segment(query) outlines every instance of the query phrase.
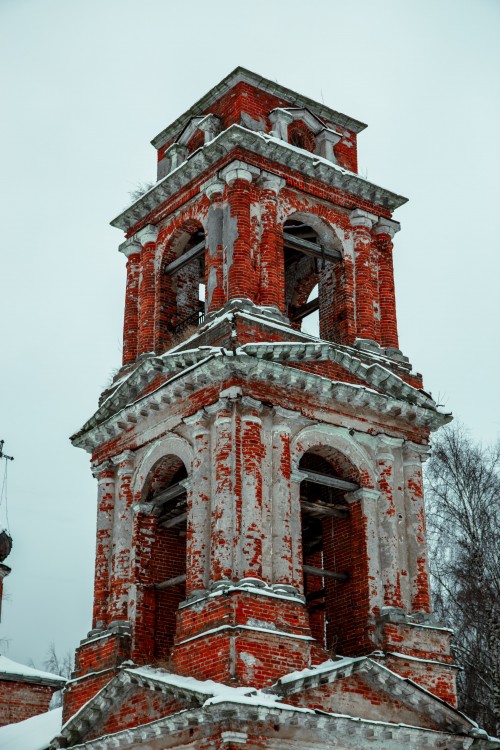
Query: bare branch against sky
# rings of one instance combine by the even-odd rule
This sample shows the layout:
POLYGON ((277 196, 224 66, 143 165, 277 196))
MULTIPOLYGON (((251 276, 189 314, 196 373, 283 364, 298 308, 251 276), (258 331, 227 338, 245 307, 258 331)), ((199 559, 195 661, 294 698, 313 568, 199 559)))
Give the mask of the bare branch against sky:
POLYGON ((123 237, 107 223, 128 203, 130 190, 155 178, 155 153, 148 141, 237 65, 242 65, 370 124, 359 140, 360 171, 370 179, 411 199, 396 215, 404 228, 394 241, 400 343, 431 391, 482 439, 491 440, 498 434, 499 231, 498 227, 500 4, 492 0, 357 1, 319 0, 311 6, 297 0, 268 0, 173 3, 166 0, 3 0, 0 4, 2 135, 0 140, 2 272, 0 276, 1 330, 1 435, 16 460, 9 467, 10 526, 14 542, 0 637, 10 639, 9 658, 41 664, 52 640, 61 654, 85 636, 90 625, 96 490, 85 454, 71 447, 67 437, 89 417, 112 370, 119 365, 125 269, 117 248, 123 237))

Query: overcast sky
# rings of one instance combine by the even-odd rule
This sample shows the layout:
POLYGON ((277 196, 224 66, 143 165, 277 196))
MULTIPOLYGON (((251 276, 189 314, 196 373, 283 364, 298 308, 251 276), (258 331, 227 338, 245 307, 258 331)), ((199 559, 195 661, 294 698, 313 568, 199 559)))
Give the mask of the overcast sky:
POLYGON ((8 657, 41 666, 50 640, 60 652, 74 647, 90 628, 93 569, 96 485, 90 473, 87 454, 71 446, 68 438, 95 410, 98 396, 119 364, 126 260, 116 250, 123 237, 108 222, 129 203, 129 190, 155 178, 155 152, 149 142, 161 130, 239 64, 369 124, 359 138, 360 174, 411 199, 396 215, 403 227, 395 242, 396 286, 401 347, 436 398, 469 427, 476 438, 492 442, 499 433, 499 144, 500 2, 496 0, 297 1, 149 0, 0 0, 1 122, 0 152, 2 265, 0 275, 0 437, 16 460, 9 465, 8 500, 10 528, 14 541, 0 636, 9 639, 8 657))

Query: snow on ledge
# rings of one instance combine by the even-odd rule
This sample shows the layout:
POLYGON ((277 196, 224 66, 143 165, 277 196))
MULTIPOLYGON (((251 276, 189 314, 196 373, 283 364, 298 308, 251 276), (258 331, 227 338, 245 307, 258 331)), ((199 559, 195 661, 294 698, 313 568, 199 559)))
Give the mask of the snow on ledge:
POLYGON ((65 678, 59 675, 39 670, 13 661, 4 656, 0 656, 0 679, 2 679, 2 675, 17 676, 27 678, 34 679, 58 681, 62 683, 66 682, 65 678))

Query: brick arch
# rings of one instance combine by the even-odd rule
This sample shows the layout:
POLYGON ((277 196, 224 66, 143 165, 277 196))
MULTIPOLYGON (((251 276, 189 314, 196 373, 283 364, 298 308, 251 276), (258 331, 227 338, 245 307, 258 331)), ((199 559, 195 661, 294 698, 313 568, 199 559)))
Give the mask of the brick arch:
POLYGON ((353 481, 357 482, 360 486, 372 488, 376 486, 377 480, 377 473, 375 465, 364 448, 351 437, 348 432, 335 427, 331 428, 327 425, 315 425, 304 428, 294 439, 291 444, 291 450, 292 470, 298 471, 300 460, 306 452, 316 452, 323 457, 348 472, 345 476, 353 481))
MULTIPOLYGON (((301 515, 302 563, 310 568, 304 572, 304 590, 312 635, 330 652, 336 651, 347 656, 355 656, 368 652, 372 647, 366 627, 369 603, 368 543, 365 518, 361 499, 340 489, 321 486, 311 492, 315 485, 305 482, 300 489, 308 502, 334 503, 337 508, 345 507, 344 517, 311 517, 306 508, 301 515), (311 568, 347 574, 347 580, 338 580, 312 573, 311 568)), ((354 482, 364 487, 373 487, 376 483, 376 469, 367 452, 346 431, 326 425, 314 425, 305 428, 297 435, 291 445, 293 469, 300 470, 300 460, 306 454, 326 461, 339 478, 354 482)), ((310 469, 329 474, 325 469, 316 469, 314 459, 308 463, 310 469)))
POLYGON ((179 459, 184 465, 188 474, 190 474, 194 457, 193 449, 185 439, 177 435, 173 434, 154 443, 149 449, 142 459, 134 475, 132 482, 132 489, 134 497, 138 499, 142 498, 150 476, 153 469, 164 459, 173 456, 179 459))
POLYGON ((287 221, 300 221, 309 226, 315 231, 321 243, 328 251, 339 251, 344 257, 345 251, 343 241, 337 232, 334 224, 325 216, 325 210, 323 206, 318 206, 312 205, 298 211, 291 207, 290 210, 284 217, 282 223, 282 228, 287 221))
MULTIPOLYGON (((178 606, 185 598, 186 553, 186 537, 173 528, 166 528, 160 520, 165 506, 155 508, 152 513, 147 506, 138 505, 134 521, 134 534, 133 557, 134 579, 137 585, 134 622, 135 644, 134 660, 139 663, 168 660, 174 641, 178 606), (175 585, 164 589, 157 588, 157 584, 180 576, 185 576, 175 585)), ((184 438, 172 434, 152 445, 143 458, 133 479, 134 496, 138 499, 147 499, 153 479, 160 491, 176 481, 176 474, 184 467, 189 476, 193 460, 193 450, 184 438)))
POLYGON ((204 217, 198 206, 198 212, 196 216, 185 213, 178 217, 160 231, 159 240, 158 275, 157 279, 155 335, 156 351, 160 353, 172 345, 172 335, 177 325, 197 312, 198 305, 198 283, 199 279, 195 263, 189 264, 172 276, 165 274, 164 269, 167 265, 177 259, 185 250, 193 234, 201 230, 205 235, 206 231, 203 221, 204 217))

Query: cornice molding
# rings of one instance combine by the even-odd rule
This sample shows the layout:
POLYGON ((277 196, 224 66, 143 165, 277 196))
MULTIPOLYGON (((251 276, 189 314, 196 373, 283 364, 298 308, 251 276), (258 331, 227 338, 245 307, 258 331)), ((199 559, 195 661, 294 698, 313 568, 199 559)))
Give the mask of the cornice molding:
POLYGON ((203 147, 194 152, 181 164, 162 179, 142 197, 113 220, 111 225, 126 232, 133 228, 194 180, 202 178, 206 181, 208 171, 238 147, 248 152, 244 160, 250 163, 251 155, 260 156, 273 161, 282 168, 290 169, 302 176, 318 180, 330 187, 347 193, 363 202, 367 201, 385 210, 394 210, 407 202, 407 199, 372 183, 320 156, 298 148, 270 135, 256 132, 235 124, 231 126, 203 147))

